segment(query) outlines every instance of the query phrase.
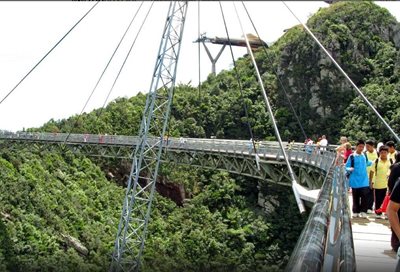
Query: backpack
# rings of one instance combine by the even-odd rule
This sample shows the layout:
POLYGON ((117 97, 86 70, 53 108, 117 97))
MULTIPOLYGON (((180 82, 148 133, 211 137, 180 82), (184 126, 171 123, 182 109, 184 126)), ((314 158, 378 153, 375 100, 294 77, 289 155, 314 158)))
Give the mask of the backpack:
MULTIPOLYGON (((349 158, 351 161, 351 167, 354 168, 354 157, 352 153, 349 157, 349 158)), ((364 154, 366 162, 367 163, 368 163, 368 159, 366 155, 364 154)))
MULTIPOLYGON (((379 156, 375 161, 375 176, 377 172, 377 167, 379 160, 379 156)), ((391 167, 393 165, 393 161, 392 158, 389 158, 390 164, 391 167)))
MULTIPOLYGON (((352 154, 347 158, 350 159, 351 167, 354 168, 354 163, 355 165, 354 160, 354 155, 352 154)), ((352 172, 346 172, 346 174, 345 174, 347 178, 349 178, 352 172)), ((368 159, 366 155, 364 153, 364 155, 366 162, 367 163, 368 163, 368 159)))

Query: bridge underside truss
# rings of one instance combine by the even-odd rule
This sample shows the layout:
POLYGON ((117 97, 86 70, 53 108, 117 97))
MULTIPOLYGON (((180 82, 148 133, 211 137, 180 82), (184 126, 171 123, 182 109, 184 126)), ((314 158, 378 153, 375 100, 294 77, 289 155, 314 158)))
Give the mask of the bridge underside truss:
MULTIPOLYGON (((285 163, 282 159, 260 157, 259 168, 255 162, 255 157, 251 155, 247 155, 238 153, 234 154, 226 152, 212 152, 193 150, 183 150, 167 149, 163 152, 162 163, 170 163, 178 165, 186 165, 213 170, 224 170, 230 173, 256 178, 272 184, 277 184, 287 186, 291 186, 291 180, 285 163)), ((48 151, 66 152, 67 151, 92 157, 97 157, 119 159, 131 160, 133 155, 133 148, 125 145, 71 144, 65 145, 61 143, 37 142, 8 142, 0 142, 0 148, 6 148, 18 150, 22 148, 31 148, 39 152, 48 151)), ((326 172, 319 167, 293 160, 291 162, 298 179, 299 184, 311 189, 321 188, 326 172)))
MULTIPOLYGON (((201 168, 215 170, 224 170, 230 173, 246 176, 263 180, 270 183, 287 186, 291 186, 291 179, 286 165, 283 160, 260 159, 258 167, 253 156, 233 156, 230 154, 207 152, 191 151, 193 152, 168 152, 164 154, 163 161, 179 165, 188 165, 201 168)), ((298 181, 300 184, 312 189, 320 188, 323 182, 326 171, 310 165, 300 163, 292 162, 299 180, 298 181)))

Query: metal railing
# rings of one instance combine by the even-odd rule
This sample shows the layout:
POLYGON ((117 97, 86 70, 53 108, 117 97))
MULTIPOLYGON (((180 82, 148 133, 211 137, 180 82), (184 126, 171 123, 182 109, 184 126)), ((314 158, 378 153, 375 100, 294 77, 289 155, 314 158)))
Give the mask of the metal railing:
MULTIPOLYGON (((7 133, 0 132, 0 140, 17 141, 28 141, 40 143, 64 143, 70 145, 78 144, 123 146, 134 147, 139 141, 138 136, 110 135, 78 134, 74 134, 62 133, 28 132, 7 133)), ((179 150, 212 152, 225 153, 228 155, 255 156, 253 148, 252 142, 248 140, 206 139, 208 138, 174 138, 170 137, 166 141, 164 148, 175 151, 179 150)), ((328 147, 324 150, 320 149, 316 146, 312 147, 313 151, 310 153, 305 152, 305 145, 302 143, 295 143, 286 145, 286 150, 290 160, 305 164, 311 165, 327 172, 332 162, 335 158, 335 153, 333 147, 328 147)), ((277 142, 271 141, 256 141, 257 154, 261 160, 271 159, 283 161, 283 154, 277 142)), ((160 139, 153 137, 149 137, 147 141, 147 145, 156 145, 160 139)))
POLYGON ((353 241, 351 226, 349 205, 347 193, 348 187, 343 164, 339 155, 331 166, 325 179, 318 198, 309 216, 309 218, 303 230, 292 254, 285 271, 356 271, 356 266, 353 241))

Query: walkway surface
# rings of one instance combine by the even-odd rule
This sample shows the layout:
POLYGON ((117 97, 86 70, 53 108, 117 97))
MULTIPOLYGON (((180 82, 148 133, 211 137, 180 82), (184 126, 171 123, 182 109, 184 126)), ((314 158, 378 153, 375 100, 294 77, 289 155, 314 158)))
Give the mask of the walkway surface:
MULTIPOLYGON (((357 271, 362 272, 379 271, 377 272, 395 271, 397 263, 396 253, 392 251, 390 242, 391 238, 391 232, 389 222, 387 219, 376 218, 376 214, 368 214, 368 218, 351 218, 353 237, 356 259, 357 271)), ((352 198, 350 194, 349 196, 350 207, 352 203, 352 198)))

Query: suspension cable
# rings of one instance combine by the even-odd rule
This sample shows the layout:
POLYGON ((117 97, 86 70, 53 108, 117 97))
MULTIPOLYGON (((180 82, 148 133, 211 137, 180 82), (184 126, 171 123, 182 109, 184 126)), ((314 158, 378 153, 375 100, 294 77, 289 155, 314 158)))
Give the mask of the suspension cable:
POLYGON ((259 70, 252 51, 250 45, 248 38, 245 34, 236 6, 235 2, 233 2, 238 21, 245 39, 248 50, 249 55, 252 61, 261 89, 261 91, 268 109, 275 133, 275 135, 279 143, 282 153, 290 174, 292 181, 292 187, 297 204, 299 209, 301 213, 305 212, 305 208, 303 203, 298 193, 297 188, 298 185, 296 179, 295 174, 290 164, 290 162, 283 145, 280 135, 273 113, 268 97, 265 90, 259 70))
POLYGON ((245 101, 244 103, 244 98, 243 89, 238 71, 236 65, 236 61, 235 61, 231 42, 225 18, 223 9, 220 0, 219 3, 222 17, 223 19, 225 30, 229 44, 230 51, 234 67, 233 68, 240 92, 240 99, 243 104, 246 120, 246 121, 251 139, 254 153, 257 154, 257 150, 256 147, 252 128, 250 123, 249 120, 248 110, 245 101))
MULTIPOLYGON (((200 52, 201 54, 200 45, 200 41, 198 44, 198 96, 200 100, 201 86, 201 65, 200 61, 201 57, 200 52)), ((198 15, 197 13, 198 21, 198 28, 197 30, 198 34, 198 39, 200 39, 200 5, 200 1, 198 1, 198 15)))
POLYGON ((64 143, 65 144, 69 138, 73 130, 79 121, 82 115, 97 88, 104 75, 115 55, 126 35, 136 17, 140 10, 143 4, 143 0, 139 7, 136 11, 134 15, 116 47, 113 52, 102 72, 94 87, 91 92, 84 105, 81 111, 70 130, 68 133, 67 137, 65 138, 64 143))
POLYGON ((75 23, 59 41, 42 57, 29 71, 18 83, 14 86, 0 102, 0 104, 2 103, 11 95, 14 91, 28 76, 50 53, 57 47, 72 30, 89 14, 99 2, 96 2, 79 20, 75 23))
POLYGON ((368 106, 372 109, 376 116, 381 120, 388 130, 392 133, 396 140, 400 143, 400 138, 383 118, 362 92, 355 84, 350 78, 347 74, 336 61, 311 31, 294 13, 284 1, 281 2, 288 8, 288 9, 292 14, 304 28, 308 33, 316 42, 325 53, 331 60, 338 69, 345 77, 355 89, 357 92, 368 106))
POLYGON ((243 1, 242 0, 242 4, 255 31, 258 39, 261 45, 262 43, 262 47, 267 59, 269 62, 271 67, 275 73, 284 93, 291 109, 298 123, 304 137, 304 140, 308 138, 306 134, 302 124, 291 102, 290 98, 282 81, 280 77, 276 68, 274 68, 272 60, 267 52, 265 44, 262 42, 260 36, 250 15, 243 1))
POLYGON ((135 37, 134 41, 133 41, 129 50, 122 64, 114 81, 111 88, 110 89, 102 106, 100 109, 99 113, 96 117, 96 122, 100 117, 110 96, 123 69, 127 61, 139 35, 144 25, 147 20, 149 14, 152 9, 154 2, 153 0, 141 25, 135 37))

